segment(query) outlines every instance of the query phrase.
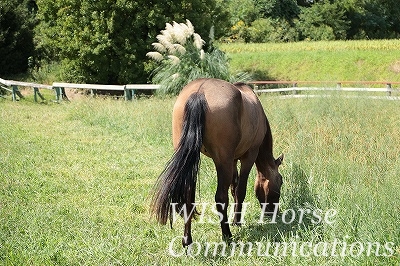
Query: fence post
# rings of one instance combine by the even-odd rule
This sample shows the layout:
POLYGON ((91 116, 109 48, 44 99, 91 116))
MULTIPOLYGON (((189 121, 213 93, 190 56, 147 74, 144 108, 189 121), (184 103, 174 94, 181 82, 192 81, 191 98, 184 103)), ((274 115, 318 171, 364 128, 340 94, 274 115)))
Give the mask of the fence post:
POLYGON ((125 101, 129 101, 132 100, 133 94, 133 90, 127 89, 125 85, 124 88, 124 95, 125 101))
POLYGON ((12 99, 13 101, 17 101, 16 92, 17 90, 18 92, 18 87, 14 85, 12 85, 12 99))
POLYGON ((17 101, 17 99, 18 101, 17 96, 21 98, 21 99, 24 98, 24 97, 18 89, 18 86, 16 85, 12 85, 12 97, 13 101, 17 101))
POLYGON ((387 87, 386 85, 387 91, 387 96, 391 96, 392 86, 391 88, 391 83, 387 83, 387 87))
MULTIPOLYGON (((256 92, 259 88, 257 84, 253 84, 253 91, 255 91, 256 92)), ((262 94, 260 93, 256 93, 260 96, 262 94)))
POLYGON ((127 89, 126 86, 124 86, 124 90, 125 100, 130 101, 134 99, 135 95, 135 90, 133 89, 127 89))
POLYGON ((297 87, 297 83, 293 83, 293 88, 292 95, 296 95, 297 93, 296 89, 297 87))
MULTIPOLYGON (((64 100, 69 101, 69 100, 65 92, 65 88, 63 87, 54 87, 56 94, 56 101, 59 102, 61 98, 61 100, 64 100)), ((43 97, 42 99, 44 99, 43 97)))
POLYGON ((61 87, 54 87, 56 95, 56 101, 59 102, 60 101, 61 93, 61 87))
POLYGON ((37 102, 38 102, 37 97, 37 96, 39 92, 38 88, 36 87, 32 88, 34 89, 34 101, 37 102))
POLYGON ((37 96, 39 96, 43 102, 45 99, 41 94, 38 87, 34 87, 33 90, 34 88, 34 101, 37 102, 38 102, 37 96))

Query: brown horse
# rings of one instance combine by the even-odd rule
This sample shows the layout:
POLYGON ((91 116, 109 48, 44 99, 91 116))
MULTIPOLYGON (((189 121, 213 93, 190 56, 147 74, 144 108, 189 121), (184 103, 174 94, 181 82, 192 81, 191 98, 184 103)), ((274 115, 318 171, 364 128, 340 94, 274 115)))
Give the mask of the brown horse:
POLYGON ((222 218, 220 222, 224 239, 230 239, 232 235, 229 227, 227 213, 229 197, 228 193, 230 186, 235 203, 235 212, 234 223, 240 225, 242 205, 246 194, 246 189, 249 172, 255 162, 257 170, 257 176, 255 182, 255 193, 262 207, 267 206, 266 210, 273 210, 279 201, 282 182, 282 177, 277 170, 283 159, 283 155, 274 160, 272 138, 270 126, 260 102, 250 87, 242 83, 233 84, 217 79, 198 79, 185 86, 178 97, 174 106, 172 124, 175 153, 158 179, 155 189, 152 206, 152 210, 161 224, 166 224, 169 216, 172 220, 172 204, 181 208, 186 208, 186 212, 191 214, 185 225, 184 236, 182 241, 183 247, 192 244, 191 227, 191 217, 197 213, 192 211, 194 207, 197 176, 201 152, 213 160, 216 168, 218 178, 217 189, 215 196, 218 212, 222 218), (239 175, 237 165, 238 159, 241 164, 239 175))

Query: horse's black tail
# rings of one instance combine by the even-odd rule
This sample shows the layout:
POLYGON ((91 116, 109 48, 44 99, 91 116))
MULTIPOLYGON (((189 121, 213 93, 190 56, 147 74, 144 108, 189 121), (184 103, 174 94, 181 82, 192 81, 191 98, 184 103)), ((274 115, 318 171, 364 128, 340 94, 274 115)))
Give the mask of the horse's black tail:
POLYGON ((152 211, 155 215, 159 223, 166 224, 169 216, 172 220, 172 211, 171 204, 175 204, 175 210, 179 211, 185 204, 189 208, 195 201, 195 194, 197 177, 200 160, 200 151, 202 144, 205 121, 205 117, 208 107, 204 94, 198 92, 191 95, 186 103, 184 113, 182 132, 179 144, 173 156, 168 163, 166 167, 159 177, 155 187, 152 205, 152 211))

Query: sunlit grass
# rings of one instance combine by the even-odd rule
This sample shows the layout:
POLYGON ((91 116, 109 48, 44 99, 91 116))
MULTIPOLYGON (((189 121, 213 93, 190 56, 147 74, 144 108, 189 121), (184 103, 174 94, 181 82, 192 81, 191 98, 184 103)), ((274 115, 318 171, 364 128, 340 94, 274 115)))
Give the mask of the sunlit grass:
MULTIPOLYGON (((252 242, 332 241, 336 238, 349 242, 394 242, 396 252, 390 257, 365 256, 353 257, 312 256, 308 257, 278 256, 264 257, 235 255, 231 258, 220 256, 172 257, 167 250, 171 240, 183 234, 182 218, 173 227, 157 225, 148 212, 151 189, 157 177, 172 154, 171 131, 171 114, 174 98, 136 100, 131 102, 97 99, 84 99, 60 103, 36 104, 28 100, 16 102, 0 99, 0 261, 7 265, 70 265, 74 264, 95 265, 115 264, 120 265, 298 265, 302 264, 321 265, 395 265, 399 263, 399 242, 400 200, 398 196, 400 169, 400 121, 397 116, 399 103, 394 101, 343 98, 339 95, 330 98, 286 99, 262 95, 261 100, 271 123, 274 139, 275 156, 282 152, 286 155, 281 171, 285 180, 282 189, 282 210, 308 208, 326 210, 332 208, 338 211, 334 225, 311 224, 309 218, 305 224, 257 224, 260 211, 252 189, 255 172, 251 172, 246 200, 250 205, 246 218, 247 224, 240 228, 232 227, 235 241, 252 242)), ((197 196, 198 202, 213 204, 216 184, 215 169, 210 159, 202 157, 199 185, 197 196)), ((219 224, 193 222, 193 239, 202 244, 221 241, 219 224)), ((207 218, 216 219, 211 211, 207 210, 207 218)), ((176 241, 175 250, 180 251, 180 241, 176 241)))
POLYGON ((225 51, 229 53, 252 52, 282 51, 331 51, 354 50, 363 50, 367 51, 376 50, 397 50, 400 45, 400 40, 393 39, 391 40, 373 40, 329 41, 306 41, 300 42, 278 43, 238 43, 220 44, 220 47, 225 51))
POLYGON ((231 69, 234 71, 247 71, 253 74, 256 79, 288 80, 325 81, 341 81, 345 80, 362 81, 400 81, 399 74, 400 70, 400 40, 383 40, 369 41, 364 40, 360 41, 302 42, 292 43, 232 44, 220 44, 221 50, 225 51, 231 59, 231 69))

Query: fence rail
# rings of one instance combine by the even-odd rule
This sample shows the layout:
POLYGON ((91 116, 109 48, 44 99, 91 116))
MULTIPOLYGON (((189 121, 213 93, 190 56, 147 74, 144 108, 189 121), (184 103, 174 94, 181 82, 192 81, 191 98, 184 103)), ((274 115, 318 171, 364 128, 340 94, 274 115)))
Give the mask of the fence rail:
MULTIPOLYGON (((370 98, 374 98, 378 99, 381 98, 400 99, 399 97, 392 96, 392 92, 399 92, 399 89, 394 88, 394 86, 399 86, 400 82, 374 81, 341 81, 337 82, 327 81, 251 81, 247 83, 253 86, 255 92, 258 93, 289 92, 291 92, 291 95, 286 95, 283 97, 307 97, 330 96, 328 95, 297 95, 297 92, 304 91, 334 91, 357 92, 379 92, 386 93, 386 97, 378 96, 370 96, 370 98), (284 85, 287 87, 281 88, 271 88, 263 89, 262 87, 270 86, 272 85, 284 85), (343 87, 343 85, 365 85, 368 87, 343 87), (319 87, 305 86, 304 85, 309 85, 314 83, 319 87), (386 87, 372 87, 377 85, 383 85, 386 87), (299 87, 299 84, 301 84, 304 86, 299 87)), ((354 96, 348 96, 351 97, 356 97, 354 96)))
POLYGON ((100 90, 105 91, 123 91, 126 100, 131 100, 134 96, 136 90, 156 90, 160 88, 160 85, 148 84, 138 84, 116 85, 89 84, 67 83, 55 82, 51 85, 45 85, 36 83, 15 81, 13 80, 7 80, 0 78, 0 87, 11 92, 13 101, 17 101, 17 97, 24 98, 17 87, 28 87, 33 88, 34 92, 34 99, 37 103, 38 96, 43 100, 45 100, 39 89, 47 89, 54 90, 57 102, 63 99, 68 99, 64 89, 79 89, 90 90, 92 95, 96 94, 96 91, 100 90))
MULTIPOLYGON (((399 89, 394 88, 394 86, 400 86, 400 82, 374 81, 341 81, 337 82, 329 81, 250 81, 246 83, 253 87, 255 93, 283 93, 291 92, 291 94, 287 94, 282 97, 308 97, 325 96, 323 95, 299 95, 298 92, 303 91, 336 91, 359 92, 379 92, 386 93, 386 97, 376 96, 369 96, 372 98, 379 98, 400 99, 400 97, 391 96, 393 92, 400 92, 399 89), (280 88, 262 88, 274 85, 283 85, 286 87, 280 88), (342 85, 364 85, 364 87, 345 87, 342 85), (377 85, 384 85, 384 87, 373 87, 377 85), (318 86, 310 86, 310 84, 318 86)), ((109 91, 123 91, 125 100, 132 100, 136 90, 156 90, 160 88, 160 85, 152 84, 138 84, 116 85, 86 84, 69 83, 55 82, 51 85, 47 85, 29 82, 23 82, 11 80, 7 80, 0 78, 0 87, 11 92, 13 101, 23 97, 18 88, 19 87, 29 87, 34 89, 34 99, 36 103, 39 96, 43 102, 45 99, 38 89, 46 89, 55 91, 55 97, 57 102, 63 99, 68 99, 64 89, 80 89, 89 90, 93 96, 98 90, 109 91)))

